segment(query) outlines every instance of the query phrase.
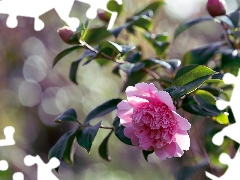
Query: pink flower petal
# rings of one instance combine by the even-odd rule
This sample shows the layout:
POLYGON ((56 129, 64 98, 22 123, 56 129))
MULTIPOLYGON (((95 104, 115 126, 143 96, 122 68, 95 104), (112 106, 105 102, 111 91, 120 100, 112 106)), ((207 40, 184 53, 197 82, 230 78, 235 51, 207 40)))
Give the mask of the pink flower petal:
POLYGON ((165 147, 161 147, 163 148, 155 149, 154 150, 154 151, 157 157, 158 157, 162 160, 164 160, 169 157, 171 157, 167 154, 169 153, 167 152, 165 147))
POLYGON ((181 149, 177 143, 176 144, 176 153, 175 151, 174 157, 181 157, 184 153, 182 149, 181 149))
POLYGON ((155 95, 158 99, 169 107, 169 109, 175 111, 176 109, 173 103, 173 101, 171 97, 168 92, 164 91, 158 91, 160 92, 156 92, 155 95))
POLYGON ((175 135, 175 140, 178 145, 181 149, 182 150, 189 150, 190 144, 190 139, 188 134, 187 131, 180 130, 179 129, 175 135))
POLYGON ((134 129, 133 128, 129 126, 130 127, 126 127, 124 130, 124 135, 129 138, 131 138, 132 137, 134 133, 134 129))
POLYGON ((130 105, 134 108, 136 106, 140 103, 144 102, 148 102, 148 100, 140 98, 135 96, 130 96, 132 97, 127 97, 127 98, 129 105, 130 105))
POLYGON ((118 110, 117 108, 117 115, 120 119, 120 123, 123 124, 125 124, 131 122, 132 120, 131 116, 133 112, 133 110, 132 106, 130 106, 128 102, 124 100, 120 102, 117 106, 118 110))
POLYGON ((182 130, 189 130, 191 127, 191 125, 188 121, 188 120, 182 117, 178 114, 176 112, 172 111, 173 115, 178 123, 178 128, 182 130))
POLYGON ((156 87, 155 88, 154 84, 150 83, 151 84, 143 83, 139 83, 134 86, 136 87, 130 86, 126 89, 126 95, 129 97, 134 96, 142 98, 147 99, 152 96, 152 95, 158 91, 156 87))
POLYGON ((133 135, 131 137, 131 141, 134 146, 138 146, 139 148, 139 140, 137 136, 133 133, 133 135))

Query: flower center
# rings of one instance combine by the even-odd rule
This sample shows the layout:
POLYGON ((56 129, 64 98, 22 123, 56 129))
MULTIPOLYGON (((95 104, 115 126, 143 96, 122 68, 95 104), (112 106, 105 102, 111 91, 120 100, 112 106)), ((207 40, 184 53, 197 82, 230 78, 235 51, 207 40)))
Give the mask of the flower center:
POLYGON ((177 123, 173 116, 172 112, 171 111, 166 104, 163 103, 159 101, 153 101, 149 102, 144 102, 139 104, 135 107, 133 111, 132 118, 133 127, 135 130, 135 134, 139 139, 139 143, 141 147, 145 150, 156 147, 156 148, 160 148, 172 142, 175 134, 177 130, 177 123))

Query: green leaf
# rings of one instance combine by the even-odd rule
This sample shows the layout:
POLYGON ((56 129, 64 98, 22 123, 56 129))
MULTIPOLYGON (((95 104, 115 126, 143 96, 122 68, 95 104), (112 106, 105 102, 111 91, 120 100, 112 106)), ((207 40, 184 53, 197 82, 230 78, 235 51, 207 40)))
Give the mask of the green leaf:
POLYGON ((55 120, 56 123, 67 122, 78 122, 76 110, 75 112, 75 109, 71 108, 69 109, 62 114, 63 115, 58 116, 55 120))
POLYGON ((217 117, 213 118, 220 124, 229 124, 229 120, 227 115, 223 113, 220 113, 217 117))
POLYGON ((216 104, 216 98, 210 93, 204 90, 198 90, 195 92, 196 98, 200 97, 201 98, 208 103, 214 105, 216 104))
POLYGON ((129 76, 127 80, 124 84, 121 89, 121 92, 124 92, 128 86, 135 86, 135 84, 140 82, 141 81, 146 77, 147 74, 144 70, 140 70, 138 71, 130 76, 129 76))
POLYGON ((174 36, 174 40, 183 32, 187 29, 193 26, 194 25, 195 25, 201 22, 206 21, 213 20, 213 18, 209 16, 205 17, 202 17, 195 19, 190 20, 183 23, 179 25, 177 29, 175 31, 174 36))
POLYGON ((171 70, 174 71, 181 65, 181 60, 177 59, 169 59, 171 60, 166 60, 167 63, 171 65, 171 70))
POLYGON ((134 17, 132 22, 131 25, 131 26, 135 26, 141 28, 145 30, 149 30, 151 28, 152 22, 150 17, 146 16, 141 16, 143 17, 138 18, 140 17, 136 17, 136 18, 134 17))
POLYGON ((134 64, 132 63, 124 63, 119 66, 119 68, 125 72, 125 74, 126 72, 128 76, 130 76, 134 73, 138 71, 144 67, 145 65, 145 63, 141 62, 139 62, 134 64))
POLYGON ((100 121, 100 122, 93 126, 83 128, 82 130, 78 131, 76 135, 77 139, 77 143, 82 147, 86 149, 88 153, 90 152, 92 144, 101 125, 102 121, 100 121))
POLYGON ((119 4, 115 1, 114 0, 110 0, 107 5, 107 7, 110 11, 115 12, 119 13, 118 14, 118 17, 120 13, 121 13, 123 9, 123 4, 119 4))
POLYGON ((221 65, 222 69, 227 70, 225 69, 230 69, 236 67, 236 68, 240 68, 240 58, 238 54, 234 52, 236 52, 236 51, 232 49, 228 48, 221 51, 222 56, 221 61, 221 65))
POLYGON ((87 42, 89 44, 97 44, 111 35, 112 34, 108 31, 106 26, 100 26, 102 27, 97 27, 89 29, 88 30, 86 34, 84 39, 86 43, 87 42))
POLYGON ((137 46, 124 45, 120 45, 122 48, 121 56, 122 56, 131 51, 135 49, 136 47, 137 46))
POLYGON ((201 86, 204 82, 210 78, 210 75, 206 76, 205 76, 197 79, 191 82, 184 85, 185 88, 187 89, 186 94, 188 94, 194 91, 201 86))
POLYGON ((142 150, 143 155, 145 160, 148 161, 148 156, 154 152, 152 149, 152 151, 148 151, 142 150))
POLYGON ((170 43, 169 42, 165 42, 155 41, 153 44, 154 49, 158 56, 160 56, 164 54, 167 50, 170 45, 170 43))
POLYGON ((224 81, 220 79, 209 79, 205 81, 204 84, 213 83, 222 83, 220 84, 224 83, 224 81))
POLYGON ((112 99, 98 106, 90 112, 87 116, 85 120, 85 124, 88 124, 92 119, 103 116, 107 114, 116 109, 117 109, 117 104, 121 102, 122 100, 118 98, 114 99, 112 99))
POLYGON ((182 106, 180 107, 186 111, 192 114, 203 116, 218 116, 220 112, 215 106, 208 104, 202 103, 204 104, 197 104, 195 100, 192 96, 187 96, 183 99, 182 106))
POLYGON ((136 48, 135 47, 135 46, 120 45, 116 43, 109 41, 104 41, 99 44, 99 48, 98 48, 100 52, 102 52, 106 49, 110 49, 110 54, 108 51, 107 55, 111 56, 113 55, 117 56, 116 55, 120 53, 121 55, 122 56, 128 52, 136 48))
POLYGON ((155 13, 160 6, 165 4, 163 0, 159 0, 161 1, 156 1, 148 5, 148 6, 136 13, 135 13, 134 17, 135 16, 139 15, 147 11, 151 10, 153 13, 154 15, 155 13))
MULTIPOLYGON (((50 150, 48 154, 48 158, 51 159, 52 157, 56 157, 57 159, 62 160, 67 163, 73 165, 73 158, 75 150, 75 146, 76 142, 75 143, 76 130, 71 130, 64 134, 50 150)), ((58 168, 56 168, 57 173, 58 172, 58 168)))
POLYGON ((117 116, 114 120, 113 125, 115 129, 115 134, 118 139, 122 142, 128 145, 132 145, 131 139, 130 139, 124 135, 124 131, 125 127, 122 125, 119 126, 120 122, 119 116, 118 118, 117 116))
POLYGON ((132 22, 128 22, 120 26, 110 30, 109 32, 113 35, 114 35, 115 38, 117 38, 122 31, 124 29, 128 27, 132 24, 132 22))
POLYGON ((182 63, 183 65, 194 64, 201 64, 201 65, 206 63, 213 57, 215 53, 219 48, 222 44, 222 42, 216 42, 205 46, 203 46, 199 48, 194 49, 188 52, 183 56, 182 63))
POLYGON ((86 50, 82 56, 77 60, 73 61, 70 68, 70 80, 76 84, 78 84, 77 81, 77 74, 79 63, 83 60, 87 58, 88 58, 88 61, 84 63, 84 65, 88 64, 92 60, 95 58, 97 58, 98 54, 95 54, 97 53, 90 51, 92 50, 86 50))
POLYGON ((201 65, 188 65, 190 66, 181 67, 183 68, 179 69, 173 81, 172 86, 183 86, 193 81, 203 77, 206 76, 210 76, 214 74, 216 74, 216 72, 209 68, 205 66, 201 65))
POLYGON ((232 22, 235 28, 237 28, 239 25, 240 16, 240 12, 239 11, 235 11, 231 13, 228 15, 229 18, 232 22))
POLYGON ((111 131, 103 141, 99 147, 99 148, 98 152, 99 150, 99 155, 105 160, 110 162, 111 161, 111 157, 109 155, 108 146, 108 142, 111 135, 113 131, 111 131))
POLYGON ((75 46, 73 46, 69 48, 64 50, 57 55, 54 60, 52 68, 53 67, 59 62, 60 58, 61 59, 68 54, 76 50, 83 48, 83 46, 77 45, 75 46))
POLYGON ((156 41, 165 42, 167 42, 169 39, 168 33, 156 34, 158 35, 154 34, 151 34, 147 32, 146 31, 143 35, 143 38, 144 36, 146 40, 151 44, 156 41))
POLYGON ((188 89, 186 87, 182 86, 178 87, 172 86, 173 87, 166 88, 164 91, 168 92, 170 96, 171 96, 174 101, 178 100, 180 98, 188 93, 188 89))
POLYGON ((70 72, 69 76, 70 80, 76 84, 78 84, 77 81, 77 77, 76 79, 77 75, 77 72, 79 64, 82 59, 80 59, 75 61, 74 61, 71 63, 70 72))

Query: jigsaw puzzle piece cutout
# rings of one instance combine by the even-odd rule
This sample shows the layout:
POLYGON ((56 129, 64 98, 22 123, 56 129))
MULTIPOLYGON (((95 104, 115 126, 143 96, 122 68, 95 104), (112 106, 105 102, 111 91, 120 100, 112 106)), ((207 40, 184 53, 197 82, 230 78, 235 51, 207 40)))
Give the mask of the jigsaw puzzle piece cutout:
POLYGON ((76 18, 70 18, 69 15, 73 5, 74 1, 75 0, 64 0, 60 1, 54 0, 20 0, 22 1, 16 0, 3 0, 1 1, 0 2, 0 13, 7 14, 10 16, 7 19, 6 24, 9 28, 13 28, 17 27, 18 23, 17 16, 29 17, 34 18, 34 29, 37 31, 42 30, 44 27, 44 23, 43 21, 39 19, 39 17, 52 9, 55 9, 61 19, 65 21, 70 27, 74 26, 76 28, 79 24, 79 20, 76 18))
POLYGON ((18 172, 14 173, 12 178, 14 179, 12 180, 24 180, 24 176, 21 172, 18 172))
POLYGON ((37 164, 38 166, 37 174, 38 180, 44 180, 48 179, 55 180, 60 180, 52 173, 52 169, 53 169, 57 168, 60 164, 60 161, 56 158, 54 157, 50 159, 49 163, 45 164, 42 160, 38 155, 36 156, 27 155, 24 159, 24 162, 26 166, 33 166, 31 165, 37 164))
MULTIPOLYGON (((90 5, 90 8, 87 10, 86 15, 89 19, 95 19, 97 16, 97 10, 100 9, 101 9, 110 13, 111 15, 111 16, 108 26, 107 30, 111 29, 113 26, 118 14, 117 12, 110 11, 107 7, 107 5, 109 1, 110 0, 100 0, 102 1, 96 0, 76 0, 90 5)), ((116 2, 120 5, 124 4, 123 3, 122 0, 115 0, 115 2, 116 2)))
POLYGON ((0 163, 0 171, 6 171, 7 170, 9 166, 7 161, 5 160, 1 160, 0 163))
POLYGON ((234 158, 232 160, 229 155, 225 153, 222 153, 219 158, 219 161, 223 164, 229 165, 228 166, 228 168, 226 172, 220 177, 218 177, 208 172, 205 172, 206 176, 212 180, 225 180, 234 179, 231 177, 240 177, 240 173, 239 169, 240 165, 240 149, 238 149, 236 154, 234 158))
POLYGON ((0 146, 7 146, 14 145, 15 143, 13 136, 15 131, 15 130, 12 126, 8 126, 4 128, 4 131, 5 139, 1 139, 0 142, 0 146))

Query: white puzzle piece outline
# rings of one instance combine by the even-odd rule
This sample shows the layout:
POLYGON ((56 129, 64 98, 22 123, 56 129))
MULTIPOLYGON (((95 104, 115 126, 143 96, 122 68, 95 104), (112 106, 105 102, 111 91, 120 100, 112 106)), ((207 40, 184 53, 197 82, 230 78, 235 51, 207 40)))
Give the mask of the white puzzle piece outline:
POLYGON ((0 146, 7 146, 14 145, 15 143, 13 136, 15 131, 15 130, 12 126, 8 126, 4 128, 4 131, 5 139, 1 139, 0 142, 0 146))
MULTIPOLYGON (((239 95, 240 89, 240 69, 239 69, 237 77, 229 73, 226 73, 223 78, 224 83, 227 84, 234 84, 234 88, 229 102, 222 100, 217 100, 216 105, 220 111, 221 110, 225 109, 227 106, 231 106, 232 111, 236 122, 233 124, 231 124, 224 128, 219 132, 213 136, 212 141, 214 144, 219 146, 222 145, 225 136, 229 137, 231 139, 240 144, 240 138, 239 134, 240 124, 240 116, 239 105, 240 93, 239 95)), ((216 176, 205 171, 206 176, 211 179, 214 180, 227 180, 232 179, 232 176, 239 177, 240 177, 240 173, 239 169, 240 165, 240 148, 239 148, 234 158, 232 159, 231 160, 230 156, 225 153, 221 154, 219 159, 221 163, 228 165, 228 168, 226 172, 220 177, 216 177, 216 176)))
POLYGON ((60 164, 60 162, 57 158, 53 157, 51 158, 47 164, 46 165, 38 155, 36 156, 27 155, 24 159, 24 162, 26 166, 31 166, 35 164, 39 165, 38 166, 37 172, 37 176, 38 180, 47 180, 45 179, 54 180, 60 180, 52 173, 52 169, 53 169, 57 168, 60 164))
MULTIPOLYGON (((29 17, 34 18, 34 28, 37 32, 44 28, 44 22, 38 17, 53 9, 55 9, 61 19, 67 23, 70 28, 75 29, 78 27, 80 22, 79 19, 73 17, 69 17, 71 10, 75 0, 4 0, 0 0, 0 14, 8 14, 9 16, 7 19, 6 24, 9 28, 13 28, 17 27, 18 23, 17 16, 29 17)), ((97 13, 97 9, 102 9, 112 14, 108 26, 108 30, 112 28, 115 21, 117 17, 118 13, 108 10, 107 6, 108 0, 76 0, 77 1, 85 3, 90 5, 90 7, 87 11, 86 16, 90 19, 96 18, 97 13)), ((122 5, 122 0, 114 0, 120 5, 122 5)))

